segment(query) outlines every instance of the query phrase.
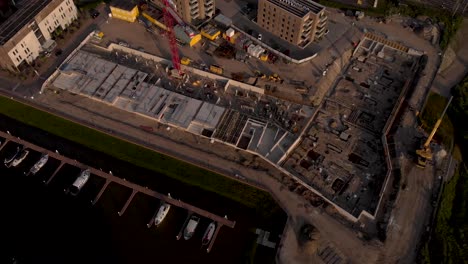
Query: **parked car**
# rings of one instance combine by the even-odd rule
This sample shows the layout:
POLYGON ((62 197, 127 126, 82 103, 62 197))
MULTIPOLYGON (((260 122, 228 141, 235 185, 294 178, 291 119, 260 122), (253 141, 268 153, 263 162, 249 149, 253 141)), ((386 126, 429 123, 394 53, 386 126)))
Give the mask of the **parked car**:
POLYGON ((129 44, 125 42, 122 41, 117 44, 124 47, 129 47, 129 44))
POLYGON ((91 9, 90 12, 90 14, 93 19, 97 18, 100 14, 97 10, 91 9))

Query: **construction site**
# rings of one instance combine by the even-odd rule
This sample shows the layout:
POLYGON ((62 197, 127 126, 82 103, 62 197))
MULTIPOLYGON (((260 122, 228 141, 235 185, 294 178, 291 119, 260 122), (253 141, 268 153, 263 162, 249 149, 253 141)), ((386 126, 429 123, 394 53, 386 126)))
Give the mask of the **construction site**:
POLYGON ((106 51, 93 48, 93 44, 87 44, 62 66, 57 75, 47 88, 64 90, 91 98, 124 110, 137 113, 153 119, 157 122, 188 131, 192 133, 217 140, 261 155, 275 163, 281 158, 295 140, 313 113, 313 108, 307 106, 281 100, 265 94, 263 89, 183 65, 184 76, 170 74, 171 70, 170 61, 113 44, 106 51))
POLYGON ((357 218, 365 211, 374 216, 380 200, 381 192, 391 169, 386 161, 391 155, 386 142, 387 130, 392 124, 401 100, 406 94, 418 63, 419 56, 409 54, 408 48, 372 34, 367 34, 358 46, 350 63, 344 71, 344 76, 338 79, 336 83, 315 113, 300 139, 281 162, 283 167, 316 190, 327 199, 357 218))
MULTIPOLYGON (((256 69, 253 75, 232 73, 231 78, 226 76, 226 71, 233 70, 223 65, 207 64, 185 57, 179 58, 179 39, 176 27, 183 28, 180 18, 176 19, 168 6, 162 10, 150 5, 140 7, 143 16, 153 25, 159 23, 165 33, 154 33, 169 39, 171 60, 147 52, 142 48, 130 47, 121 43, 96 41, 96 32, 89 35, 78 48, 45 83, 42 88, 76 94, 141 116, 155 122, 150 125, 140 125, 141 129, 151 133, 163 126, 169 131, 175 129, 207 139, 211 144, 218 142, 261 157, 282 174, 281 181, 291 191, 302 196, 314 207, 332 208, 352 223, 362 221, 363 215, 371 221, 375 219, 379 209, 385 207, 386 201, 383 194, 390 183, 393 174, 392 161, 395 154, 393 141, 390 134, 403 100, 411 88, 422 53, 377 34, 366 33, 349 53, 350 59, 338 58, 323 71, 323 76, 327 75, 328 68, 336 67, 327 88, 320 87, 323 98, 312 105, 310 98, 318 93, 318 86, 300 79, 284 78, 276 73, 266 74, 256 69), (279 89, 284 93, 274 93, 279 89)), ((201 31, 201 35, 210 41, 199 51, 222 57, 236 57, 239 49, 245 49, 245 42, 252 48, 253 42, 226 25, 222 32, 211 24, 206 24, 201 31)), ((265 51, 246 48, 245 54, 255 54, 262 61, 274 63, 275 58, 269 55, 263 56, 265 51)), ((197 33, 191 39, 198 42, 197 33)), ((143 22, 147 30, 153 28, 143 22)), ((237 178, 243 179, 242 175, 235 174, 237 178)))

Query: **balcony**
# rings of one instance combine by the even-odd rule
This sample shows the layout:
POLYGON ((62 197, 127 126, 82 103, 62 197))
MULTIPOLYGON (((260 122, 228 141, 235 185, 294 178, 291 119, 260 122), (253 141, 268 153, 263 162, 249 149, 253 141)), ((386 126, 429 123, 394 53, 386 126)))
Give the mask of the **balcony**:
POLYGON ((205 11, 206 13, 211 12, 214 10, 214 7, 212 6, 208 7, 205 7, 205 11))
POLYGON ((327 21, 328 20, 328 16, 324 15, 320 17, 319 20, 321 22, 327 21))
POLYGON ((318 22, 317 27, 322 27, 326 25, 327 23, 326 19, 325 21, 319 21, 319 24, 318 22))
POLYGON ((304 22, 304 27, 308 27, 312 25, 314 21, 313 19, 308 19, 308 20, 304 22))
POLYGON ((197 8, 197 10, 193 12, 190 12, 191 17, 194 18, 198 17, 199 16, 199 12, 197 8))

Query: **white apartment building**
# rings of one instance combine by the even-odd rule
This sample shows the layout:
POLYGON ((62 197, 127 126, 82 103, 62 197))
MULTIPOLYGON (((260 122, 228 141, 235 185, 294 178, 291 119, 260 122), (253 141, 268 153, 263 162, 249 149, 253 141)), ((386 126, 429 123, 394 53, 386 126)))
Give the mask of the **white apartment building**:
POLYGON ((60 27, 64 30, 74 20, 77 18, 77 9, 72 0, 24 0, 19 2, 17 11, 4 22, 0 26, 0 68, 16 71, 20 71, 25 66, 39 56, 41 52, 54 47, 55 43, 52 39, 51 33, 60 27))

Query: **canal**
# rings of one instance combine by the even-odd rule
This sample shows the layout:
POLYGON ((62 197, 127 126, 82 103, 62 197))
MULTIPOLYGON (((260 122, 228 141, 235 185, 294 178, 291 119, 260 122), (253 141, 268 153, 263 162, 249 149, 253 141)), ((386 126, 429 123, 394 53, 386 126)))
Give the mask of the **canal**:
MULTIPOLYGON (((115 184, 110 184, 99 201, 94 207, 90 202, 104 184, 103 179, 93 175, 79 195, 75 197, 65 195, 63 190, 71 184, 81 169, 66 165, 62 168, 48 187, 44 186, 43 181, 47 180, 60 163, 52 158, 34 177, 23 175, 39 158, 41 154, 33 152, 17 167, 7 168, 0 162, 0 175, 2 179, 0 195, 0 205, 2 209, 0 231, 4 249, 0 251, 0 263, 6 263, 13 257, 19 259, 21 263, 197 263, 245 263, 252 260, 256 263, 274 263, 275 250, 258 245, 254 250, 255 228, 261 228, 271 232, 270 240, 278 243, 286 221, 286 215, 278 206, 266 214, 260 208, 248 208, 224 197, 184 184, 162 175, 134 166, 23 124, 0 115, 0 130, 8 132, 32 143, 51 150, 58 150, 61 154, 105 171, 111 171, 114 175, 165 194, 169 193, 175 198, 236 221, 235 229, 226 227, 222 228, 210 253, 206 253, 206 248, 202 248, 201 239, 210 220, 203 218, 194 235, 190 240, 176 240, 176 236, 183 224, 187 214, 185 210, 173 207, 163 223, 158 227, 147 228, 147 224, 159 206, 159 201, 151 197, 138 193, 123 216, 117 214, 131 193, 131 189, 115 184), (250 256, 252 252, 256 252, 255 257, 250 256)), ((16 150, 15 143, 9 143, 0 152, 0 160, 11 156, 16 150)))

